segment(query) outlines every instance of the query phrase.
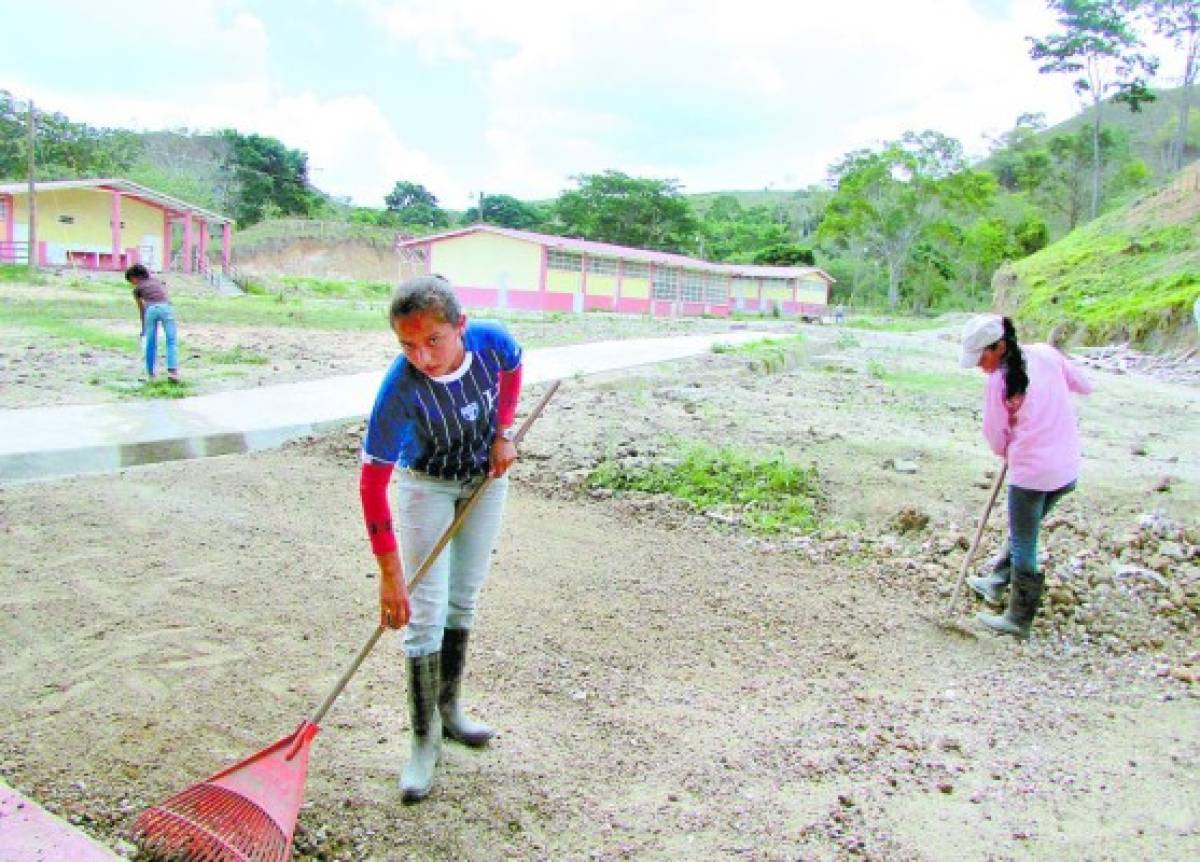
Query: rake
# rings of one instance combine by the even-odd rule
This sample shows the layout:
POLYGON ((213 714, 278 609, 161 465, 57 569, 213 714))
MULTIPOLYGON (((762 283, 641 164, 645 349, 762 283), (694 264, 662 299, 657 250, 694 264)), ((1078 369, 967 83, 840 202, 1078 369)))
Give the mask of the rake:
MULTIPOLYGON (((234 765, 142 812, 133 824, 132 837, 153 862, 283 862, 290 857, 295 826, 302 802, 311 742, 319 730, 320 722, 387 628, 379 625, 321 704, 293 733, 234 765)), ((464 501, 454 519, 409 581, 409 589, 414 589, 461 526, 492 478, 486 476, 477 489, 464 501)), ((514 437, 518 444, 561 384, 554 380, 514 437)))
POLYGON ((957 580, 951 592, 942 617, 937 620, 938 626, 946 631, 976 639, 977 633, 964 627, 952 617, 956 605, 967 573, 974 559, 993 507, 1003 485, 1007 474, 1007 461, 1003 461, 992 484, 988 498, 983 510, 972 542, 966 555, 963 560, 957 580))

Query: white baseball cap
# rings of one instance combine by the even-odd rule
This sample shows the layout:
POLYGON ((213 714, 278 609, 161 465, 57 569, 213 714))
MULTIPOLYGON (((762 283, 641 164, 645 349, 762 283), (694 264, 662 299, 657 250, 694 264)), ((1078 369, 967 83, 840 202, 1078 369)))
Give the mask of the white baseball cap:
POLYGON ((999 315, 988 314, 977 316, 968 321, 963 330, 961 341, 960 366, 964 368, 971 368, 977 366, 984 349, 1002 339, 1004 335, 1003 319, 999 315))

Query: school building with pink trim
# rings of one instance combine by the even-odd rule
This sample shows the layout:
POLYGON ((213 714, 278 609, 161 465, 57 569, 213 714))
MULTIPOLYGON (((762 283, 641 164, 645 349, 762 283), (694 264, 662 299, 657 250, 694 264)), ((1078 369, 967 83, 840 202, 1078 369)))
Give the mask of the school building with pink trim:
POLYGON ((0 263, 28 263, 31 257, 40 266, 120 271, 134 263, 141 263, 153 271, 175 269, 185 272, 204 272, 218 267, 228 275, 230 266, 232 219, 124 179, 111 178, 36 182, 36 249, 28 248, 29 187, 27 182, 0 183, 0 263))
POLYGON ((826 311, 832 277, 819 268, 714 263, 682 255, 478 224, 463 229, 397 241, 397 250, 408 269, 445 276, 454 286, 463 304, 472 307, 581 312, 595 310, 656 315, 702 315, 727 316, 733 312, 770 313, 776 310, 783 316, 821 317, 826 311))

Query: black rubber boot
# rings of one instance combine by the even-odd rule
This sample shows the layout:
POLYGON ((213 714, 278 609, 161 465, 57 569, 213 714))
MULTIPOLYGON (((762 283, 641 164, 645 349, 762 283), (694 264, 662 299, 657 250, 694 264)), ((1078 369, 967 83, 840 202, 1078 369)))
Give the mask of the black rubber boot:
POLYGON ((441 654, 441 685, 438 703, 443 735, 471 747, 484 747, 494 737, 495 731, 487 725, 473 721, 465 716, 459 702, 460 687, 466 658, 470 630, 448 628, 444 630, 441 654))
POLYGON ((1026 641, 1029 637, 1032 624, 1040 605, 1044 587, 1044 576, 1040 573, 1035 573, 1015 571, 1013 577, 1013 583, 1008 608, 1003 615, 977 614, 976 619, 985 626, 998 633, 1010 635, 1026 641))
POLYGON ((1007 539, 1002 546, 988 563, 989 574, 982 577, 970 577, 967 581, 972 590, 986 602, 996 606, 1004 606, 1005 592, 1010 584, 1011 576, 1011 553, 1009 543, 1007 539))
POLYGON ((439 652, 407 660, 408 696, 412 734, 411 756, 402 773, 400 782, 403 802, 409 804, 419 801, 427 796, 432 786, 435 769, 440 755, 442 729, 437 703, 440 686, 441 657, 439 652))

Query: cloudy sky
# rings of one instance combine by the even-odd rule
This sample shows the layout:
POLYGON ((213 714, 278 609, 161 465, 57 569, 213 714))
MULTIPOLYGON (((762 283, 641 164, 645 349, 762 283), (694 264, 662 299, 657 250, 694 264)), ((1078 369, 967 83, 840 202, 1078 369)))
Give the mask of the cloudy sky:
POLYGON ((0 57, 0 87, 79 121, 141 129, 230 127, 273 136, 309 153, 312 183, 327 192, 375 207, 398 178, 424 183, 446 206, 465 208, 478 191, 548 199, 571 185, 570 175, 613 168, 633 175, 678 178, 689 193, 727 189, 796 188, 823 180, 827 166, 848 151, 929 127, 956 136, 972 154, 986 151, 986 136, 1007 130, 1021 112, 1043 111, 1053 124, 1079 108, 1066 76, 1038 76, 1024 37, 1055 30, 1043 0, 631 0, 580 3, 567 0, 190 0, 184 4, 157 0, 45 0, 8 6, 9 31, 40 34, 38 38, 10 39, 0 57))

